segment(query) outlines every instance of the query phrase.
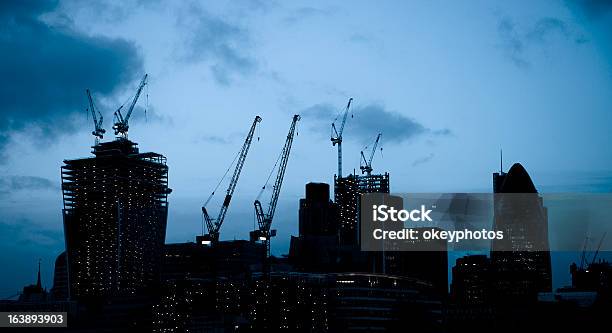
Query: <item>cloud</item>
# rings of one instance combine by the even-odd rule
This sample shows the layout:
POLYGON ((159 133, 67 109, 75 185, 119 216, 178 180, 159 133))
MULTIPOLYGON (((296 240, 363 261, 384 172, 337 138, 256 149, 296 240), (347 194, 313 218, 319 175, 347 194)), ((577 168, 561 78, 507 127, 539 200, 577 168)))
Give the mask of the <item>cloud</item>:
POLYGON ((432 160, 435 154, 431 153, 430 154, 424 157, 422 157, 413 161, 412 166, 414 167, 419 165, 424 164, 432 160))
POLYGON ((548 18, 543 18, 537 21, 531 30, 527 33, 527 37, 533 41, 537 42, 542 43, 546 42, 548 38, 552 35, 558 35, 564 38, 569 39, 571 34, 570 33, 566 23, 556 18, 546 17, 548 18))
POLYGON ((498 25, 498 33, 500 36, 502 42, 502 46, 510 60, 518 67, 524 68, 528 66, 527 62, 524 58, 523 52, 525 47, 523 40, 519 36, 515 28, 515 24, 508 18, 503 18, 498 25))
POLYGON ((226 138, 215 135, 210 135, 208 136, 204 136, 200 138, 199 138, 198 142, 202 142, 201 141, 210 143, 215 144, 221 144, 223 145, 231 143, 233 141, 226 138))
POLYGON ((0 154, 5 152, 8 143, 13 133, 23 132, 42 133, 34 139, 52 138, 69 133, 77 128, 74 117, 85 110, 87 103, 84 91, 86 87, 99 94, 110 95, 142 73, 142 60, 135 46, 126 40, 84 35, 67 26, 54 26, 41 21, 40 16, 56 8, 56 2, 3 1, 0 7, 0 48, 3 52, 0 64, 0 76, 4 78, 0 84, 0 154))
POLYGON ((16 191, 27 190, 55 190, 59 189, 59 185, 51 180, 45 178, 34 176, 2 176, 0 179, 0 195, 5 195, 16 191))
MULTIPOLYGON (((423 135, 435 135, 446 136, 451 134, 450 129, 433 130, 426 127, 415 120, 399 113, 386 110, 384 106, 377 104, 371 104, 363 106, 359 106, 352 108, 351 112, 352 116, 347 121, 346 130, 351 132, 345 137, 363 144, 369 143, 379 133, 383 133, 386 143, 399 143, 410 140, 423 135)), ((330 134, 331 124, 338 113, 338 109, 328 104, 317 104, 302 111, 303 120, 311 122, 311 129, 326 135, 330 134)))
POLYGON ((608 0, 583 0, 581 1, 571 2, 580 6, 590 18, 598 18, 606 15, 612 12, 612 1, 608 0))
POLYGON ((178 24, 185 33, 185 46, 180 53, 180 58, 187 62, 205 62, 209 67, 210 71, 217 83, 224 85, 229 85, 235 76, 251 74, 257 67, 257 62, 246 51, 250 46, 250 34, 245 28, 241 27, 212 14, 199 7, 192 5, 188 13, 180 14, 178 24))
POLYGON ((612 44, 612 0, 585 0, 581 1, 568 1, 567 4, 570 9, 574 11, 579 11, 586 20, 588 24, 586 24, 585 29, 596 31, 592 36, 593 39, 600 44, 608 54, 608 59, 612 59, 612 48, 610 47, 612 44))
POLYGON ((61 246, 63 242, 63 233, 59 230, 52 230, 42 227, 31 220, 26 218, 19 218, 11 223, 8 223, 0 220, 0 239, 3 244, 17 246, 15 245, 32 247, 33 245, 38 246, 46 247, 61 246))
POLYGON ((283 20, 284 23, 290 25, 296 24, 308 19, 316 17, 322 17, 331 15, 333 13, 329 10, 310 7, 301 7, 291 11, 283 20))
POLYGON ((551 17, 546 17, 538 19, 535 23, 526 27, 526 29, 519 29, 514 21, 507 17, 502 17, 498 24, 498 32, 501 42, 501 47, 510 61, 518 67, 524 69, 528 68, 532 65, 528 59, 528 51, 535 47, 545 48, 552 41, 555 36, 559 37, 563 40, 573 40, 577 44, 582 44, 587 41, 583 36, 575 34, 570 28, 567 23, 559 19, 551 17))
MULTIPOLYGON (((232 132, 232 133, 224 135, 223 136, 214 134, 200 136, 195 139, 194 142, 199 143, 207 143, 217 145, 222 145, 235 144, 239 142, 242 143, 246 137, 246 133, 238 132, 232 132)), ((259 136, 255 136, 254 140, 259 140, 259 136)))
POLYGON ((129 122, 130 124, 135 123, 160 123, 166 126, 173 126, 173 118, 169 115, 159 113, 156 108, 152 105, 145 107, 136 105, 133 112, 129 122))

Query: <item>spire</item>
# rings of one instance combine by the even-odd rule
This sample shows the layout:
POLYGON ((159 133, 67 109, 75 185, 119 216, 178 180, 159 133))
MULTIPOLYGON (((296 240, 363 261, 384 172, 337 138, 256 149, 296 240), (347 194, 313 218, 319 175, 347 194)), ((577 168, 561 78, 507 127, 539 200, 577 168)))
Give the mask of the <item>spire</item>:
POLYGON ((38 289, 42 288, 41 283, 41 259, 39 259, 38 266, 38 267, 37 285, 36 285, 38 289))

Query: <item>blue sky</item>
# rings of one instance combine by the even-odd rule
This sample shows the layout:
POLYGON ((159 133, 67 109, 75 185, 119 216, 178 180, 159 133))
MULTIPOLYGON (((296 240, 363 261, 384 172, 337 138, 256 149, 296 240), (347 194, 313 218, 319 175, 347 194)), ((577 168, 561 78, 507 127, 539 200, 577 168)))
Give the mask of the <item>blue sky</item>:
POLYGON ((37 259, 43 257, 46 286, 51 284, 52 259, 63 249, 59 169, 64 159, 88 156, 93 142, 91 118, 87 118, 85 88, 91 88, 109 131, 113 111, 133 93, 142 74, 149 73, 149 83, 131 121, 130 136, 145 151, 155 151, 168 156, 171 188, 167 242, 191 241, 201 228, 200 207, 233 158, 255 114, 263 117, 250 153, 222 232, 221 238, 246 238, 253 225, 252 203, 280 151, 293 113, 302 114, 274 224, 281 235, 273 242, 273 253, 286 253, 289 235, 297 233, 297 205, 308 181, 332 182, 336 166, 336 152, 329 142, 330 124, 349 98, 354 97, 353 115, 345 129, 344 172, 359 168, 359 152, 382 131, 383 154, 377 153, 373 164, 375 172, 390 172, 393 192, 490 192, 491 174, 499 168, 499 148, 503 148, 506 169, 512 162, 522 162, 541 191, 608 192, 612 190, 612 2, 601 0, 582 1, 339 1, 311 2, 263 1, 201 2, 85 1, 1 2, 0 7, 0 73, 5 79, 0 85, 0 265, 12 268, 0 277, 0 296, 5 296, 34 278, 37 259))

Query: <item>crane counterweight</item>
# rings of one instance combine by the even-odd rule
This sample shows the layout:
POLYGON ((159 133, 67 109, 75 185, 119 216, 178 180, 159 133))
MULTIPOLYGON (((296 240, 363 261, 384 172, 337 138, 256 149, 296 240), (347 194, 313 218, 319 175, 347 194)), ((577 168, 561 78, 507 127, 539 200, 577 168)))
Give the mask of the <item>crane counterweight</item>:
POLYGON ((92 131, 92 134, 95 138, 95 145, 97 145, 102 138, 106 131, 102 128, 103 118, 102 114, 96 109, 90 90, 86 88, 86 93, 88 98, 89 106, 89 110, 92 114, 94 125, 94 131, 92 131))
POLYGON ((136 103, 138 99, 141 94, 144 87, 147 83, 148 74, 145 74, 138 87, 136 93, 133 98, 129 106, 125 118, 121 111, 124 105, 122 105, 116 110, 114 114, 115 122, 113 126, 116 136, 117 135, 121 138, 127 138, 129 126, 128 122, 131 116, 136 103))
POLYGON ((361 155, 362 161, 360 167, 362 174, 365 173, 369 176, 370 176, 372 171, 373 171, 372 164, 373 159, 381 136, 381 134, 379 133, 373 145, 373 147, 368 160, 366 158, 363 151, 361 151, 361 155))

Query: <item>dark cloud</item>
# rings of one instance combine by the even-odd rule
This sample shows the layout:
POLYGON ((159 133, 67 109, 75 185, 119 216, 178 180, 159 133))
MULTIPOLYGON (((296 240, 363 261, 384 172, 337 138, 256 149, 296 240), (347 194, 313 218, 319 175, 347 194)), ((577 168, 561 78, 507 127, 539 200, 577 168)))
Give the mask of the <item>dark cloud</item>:
POLYGON ((250 46, 250 34, 246 29, 212 14, 194 5, 189 8, 189 12, 179 16, 178 24, 185 32, 185 40, 186 46, 180 55, 182 59, 188 62, 203 62, 207 63, 214 78, 220 85, 229 85, 235 76, 249 74, 256 69, 258 63, 246 51, 250 46))
MULTIPOLYGON (((348 139, 351 139, 360 143, 367 143, 379 133, 383 133, 386 143, 398 143, 410 140, 423 135, 440 135, 445 136, 451 134, 449 129, 433 130, 428 128, 419 123, 415 120, 398 113, 387 110, 381 105, 377 104, 369 104, 369 105, 353 107, 351 112, 352 116, 348 119, 345 131, 350 131, 350 135, 344 136, 348 139)), ((338 109, 328 104, 318 104, 306 109, 301 113, 304 120, 311 122, 311 128, 315 131, 329 135, 330 133, 331 124, 338 113, 338 109)))
MULTIPOLYGON (((238 132, 235 132, 222 136, 214 134, 204 135, 197 138, 195 140, 196 143, 208 143, 218 145, 222 145, 235 144, 238 142, 243 142, 246 136, 246 133, 238 132)), ((259 136, 256 136, 255 140, 259 140, 259 136)))
POLYGON ((592 18, 596 18, 612 13, 612 0, 582 0, 580 1, 572 1, 572 4, 576 4, 580 6, 585 12, 588 16, 592 18))
POLYGON ((231 143, 233 141, 226 138, 215 135, 207 135, 209 136, 204 136, 199 139, 198 141, 209 142, 207 143, 217 144, 221 144, 223 145, 231 143))
POLYGON ((564 38, 568 39, 571 35, 568 28, 566 23, 556 18, 547 17, 542 19, 538 20, 531 30, 527 33, 527 37, 533 41, 543 43, 547 41, 547 39, 553 35, 558 35, 564 38))
POLYGON ((424 164, 432 160, 435 154, 431 153, 429 155, 422 157, 413 161, 412 164, 413 167, 423 164, 424 164))
POLYGON ((498 24, 498 32, 501 42, 501 46, 507 56, 517 67, 524 68, 528 68, 531 64, 528 58, 528 51, 535 46, 540 47, 545 47, 553 38, 558 37, 564 40, 573 40, 577 44, 582 44, 588 41, 583 36, 578 35, 571 30, 567 23, 559 19, 551 17, 546 17, 538 19, 535 23, 523 29, 519 29, 513 20, 508 17, 502 17, 498 24))
POLYGON ((11 224, 0 221, 0 225, 1 235, 8 235, 2 240, 4 244, 19 245, 26 245, 30 246, 34 245, 43 247, 57 245, 62 245, 63 241, 63 233, 58 230, 50 230, 42 228, 37 224, 28 219, 20 218, 11 224))
POLYGON ((0 64, 0 76, 4 78, 0 84, 0 153, 4 152, 12 133, 34 130, 40 133, 36 139, 57 137, 75 130, 76 126, 74 119, 76 114, 84 112, 88 102, 84 93, 85 87, 104 95, 111 95, 125 83, 129 82, 142 73, 142 60, 133 44, 125 40, 83 35, 67 26, 53 26, 41 21, 40 16, 56 8, 56 2, 10 1, 2 1, 0 7, 0 48, 3 52, 0 64))
POLYGON ((607 50, 609 60, 611 57, 610 45, 612 45, 612 0, 584 0, 582 1, 567 1, 568 7, 572 10, 576 10, 584 16, 589 23, 588 29, 594 29, 598 32, 592 37, 605 47, 607 50))
POLYGON ((515 28, 515 24, 508 18, 502 18, 498 25, 498 32, 501 38, 502 46, 510 60, 517 66, 523 68, 528 66, 527 62, 524 58, 523 52, 525 47, 523 40, 519 36, 515 28))
POLYGON ((45 178, 34 176, 4 176, 0 178, 0 195, 7 194, 17 191, 26 190, 55 190, 59 189, 59 185, 51 180, 45 178))
POLYGON ((15 218, 8 218, 0 212, 0 252, 4 254, 0 256, 0 266, 4 268, 0 278, 1 291, 0 297, 5 298, 19 293, 24 285, 36 282, 36 276, 38 260, 42 259, 42 279, 43 285, 50 289, 53 279, 53 264, 57 255, 64 249, 63 234, 60 223, 56 228, 52 229, 41 225, 39 220, 34 220, 21 217, 15 218))

